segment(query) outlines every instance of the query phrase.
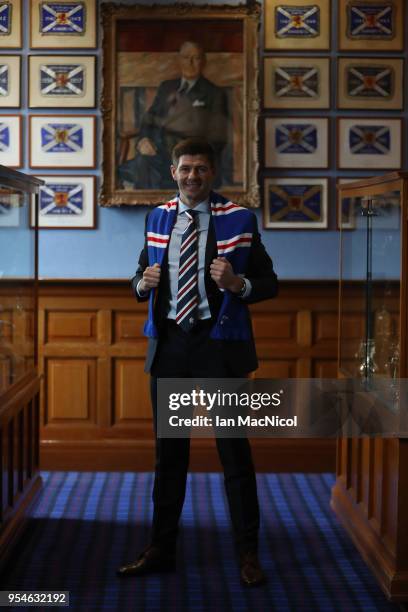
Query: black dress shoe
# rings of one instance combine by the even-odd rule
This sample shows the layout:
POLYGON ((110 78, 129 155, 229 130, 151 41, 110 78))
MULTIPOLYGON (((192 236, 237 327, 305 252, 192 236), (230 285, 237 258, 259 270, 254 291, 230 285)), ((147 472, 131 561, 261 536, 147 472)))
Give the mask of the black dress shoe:
POLYGON ((239 558, 240 572, 240 578, 242 583, 246 586, 257 586, 266 582, 266 576, 261 567, 256 553, 251 551, 251 552, 242 553, 239 558))
POLYGON ((175 560, 174 556, 166 555, 158 548, 154 546, 150 546, 143 551, 135 562, 122 566, 117 571, 117 576, 140 576, 150 573, 172 571, 175 569, 175 560))

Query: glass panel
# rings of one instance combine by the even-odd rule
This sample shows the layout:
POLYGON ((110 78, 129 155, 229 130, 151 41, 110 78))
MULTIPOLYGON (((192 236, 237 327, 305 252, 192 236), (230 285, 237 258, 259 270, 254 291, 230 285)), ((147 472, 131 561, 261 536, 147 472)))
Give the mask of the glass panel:
POLYGON ((341 306, 340 333, 340 367, 348 376, 357 377, 361 375, 360 369, 364 361, 364 347, 361 342, 365 338, 366 326, 366 281, 367 259, 367 233, 368 217, 363 215, 364 210, 361 197, 343 198, 341 200, 342 212, 341 261, 341 306))
POLYGON ((394 378, 399 377, 399 365, 400 329, 399 312, 401 261, 401 205, 399 192, 390 192, 380 196, 374 196, 371 201, 372 214, 371 219, 371 290, 368 304, 370 341, 372 345, 373 365, 372 374, 376 376, 394 378))
POLYGON ((0 184, 0 392, 4 391, 18 380, 34 366, 34 343, 35 271, 34 250, 35 232, 30 227, 30 198, 29 194, 6 187, 0 184))

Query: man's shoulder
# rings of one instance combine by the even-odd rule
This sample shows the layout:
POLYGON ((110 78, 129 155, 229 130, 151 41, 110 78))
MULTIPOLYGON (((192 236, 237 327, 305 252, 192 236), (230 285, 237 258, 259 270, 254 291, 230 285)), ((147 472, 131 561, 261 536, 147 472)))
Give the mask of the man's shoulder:
POLYGON ((173 212, 177 210, 178 199, 176 195, 175 197, 168 201, 164 203, 156 205, 155 207, 149 210, 146 214, 146 219, 149 218, 153 219, 158 217, 164 214, 173 212))
POLYGON ((165 80, 160 83, 158 87, 158 93, 165 91, 173 90, 177 90, 179 88, 181 79, 177 78, 178 79, 173 79, 165 80))
POLYGON ((208 79, 202 75, 201 75, 195 85, 196 88, 210 92, 214 94, 223 94, 223 91, 221 87, 208 79))
POLYGON ((251 218, 255 218, 253 211, 241 205, 236 203, 228 198, 216 192, 211 192, 211 198, 210 196, 212 214, 219 215, 229 215, 235 213, 240 213, 240 216, 251 218))

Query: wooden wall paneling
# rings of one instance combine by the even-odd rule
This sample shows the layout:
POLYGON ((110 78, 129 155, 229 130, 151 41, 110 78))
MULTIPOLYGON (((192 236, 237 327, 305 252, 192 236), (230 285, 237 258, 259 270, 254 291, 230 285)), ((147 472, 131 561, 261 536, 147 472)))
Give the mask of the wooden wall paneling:
MULTIPOLYGON (((154 456, 149 384, 149 377, 143 372, 147 343, 141 332, 146 318, 146 305, 136 303, 128 283, 103 281, 88 282, 55 282, 40 283, 39 344, 39 364, 45 390, 41 406, 41 446, 42 466, 46 469, 137 469, 151 469, 154 456), (81 383, 74 389, 74 380, 81 383)), ((266 378, 310 377, 319 372, 331 373, 336 359, 336 335, 330 331, 330 322, 337 312, 337 283, 302 283, 290 282, 281 284, 280 298, 251 306, 254 330, 260 366, 255 376, 266 378)), ((254 455, 257 464, 282 470, 285 459, 288 471, 294 469, 307 470, 308 465, 316 469, 334 469, 334 440, 302 441, 293 440, 278 440, 266 440, 261 447, 256 440, 254 455), (313 458, 309 448, 316 449, 313 458)), ((193 441, 197 460, 192 456, 194 469, 221 469, 210 440, 193 441)))
POLYGON ((31 400, 27 405, 24 412, 25 422, 25 435, 26 441, 25 446, 26 450, 25 465, 25 479, 29 480, 33 473, 33 447, 34 443, 33 436, 34 435, 33 428, 33 404, 34 400, 31 400))
POLYGON ((63 359, 59 358, 47 358, 46 363, 47 393, 47 410, 45 416, 45 424, 51 424, 55 426, 63 426, 67 423, 80 423, 87 426, 97 426, 96 403, 96 375, 97 363, 96 359, 74 358, 63 359))
POLYGON ((32 402, 33 409, 32 412, 32 430, 33 434, 31 438, 33 442, 32 446, 33 448, 33 471, 37 471, 40 466, 40 409, 39 392, 33 397, 32 402))
POLYGON ((361 456, 362 450, 362 442, 361 438, 351 438, 351 459, 352 463, 351 474, 351 484, 352 494, 355 501, 358 505, 361 501, 361 486, 362 476, 361 472, 362 466, 361 456))
POLYGON ((1 478, 1 497, 2 505, 1 509, 2 513, 2 521, 4 521, 4 516, 6 515, 9 505, 9 460, 8 437, 8 424, 3 423, 1 429, 1 458, 2 468, 1 473, 2 477, 1 478))
POLYGON ((105 307, 98 310, 97 317, 97 342, 104 348, 98 357, 96 367, 96 422, 99 427, 108 428, 112 425, 112 415, 111 411, 112 399, 112 386, 111 363, 111 358, 106 349, 112 342, 113 333, 112 326, 112 311, 105 307))
POLYGON ((383 465, 384 456, 383 455, 384 445, 381 439, 376 438, 374 448, 374 470, 373 493, 373 511, 371 521, 373 528, 377 534, 381 534, 382 530, 382 513, 383 491, 383 476, 384 472, 383 465))
POLYGON ((346 489, 350 489, 352 485, 351 478, 351 467, 352 445, 352 439, 347 438, 343 441, 345 442, 344 447, 344 452, 342 457, 343 463, 342 469, 345 487, 346 489))
POLYGON ((15 472, 16 468, 15 455, 15 425, 14 420, 15 419, 11 418, 8 423, 7 429, 8 445, 8 488, 7 492, 8 500, 8 506, 11 507, 13 506, 13 501, 15 493, 15 485, 16 481, 15 472))
POLYGON ((395 478, 394 474, 398 473, 399 449, 398 444, 395 440, 387 439, 383 440, 384 452, 383 473, 383 477, 381 530, 384 543, 395 558, 396 552, 398 529, 398 479, 395 478))
POLYGON ((408 464, 408 440, 399 440, 398 449, 398 465, 403 467, 398 469, 400 476, 398 480, 398 495, 397 493, 398 505, 396 511, 398 527, 398 531, 404 537, 397 537, 396 559, 399 567, 405 567, 405 574, 404 578, 406 584, 408 576, 408 535, 407 531, 408 501, 408 471, 406 467, 408 464))
POLYGON ((116 343, 131 343, 141 345, 144 350, 147 344, 146 340, 142 335, 143 326, 146 318, 145 312, 122 311, 118 310, 113 313, 113 341, 116 343))
POLYGON ((0 357, 0 393, 6 390, 10 386, 11 382, 11 369, 10 358, 6 357, 0 357))
POLYGON ((257 338, 259 342, 265 342, 272 339, 295 341, 297 319, 296 316, 296 312, 280 312, 274 313, 274 317, 272 319, 268 311, 265 312, 260 312, 253 320, 253 328, 255 337, 257 338))
POLYGON ((46 313, 46 335, 45 340, 47 343, 58 342, 74 342, 79 341, 83 343, 90 342, 95 342, 97 338, 96 333, 96 319, 97 313, 94 311, 83 311, 77 310, 73 312, 56 310, 48 310, 46 313))
POLYGON ((299 310, 296 315, 296 340, 298 345, 302 347, 306 347, 311 346, 312 342, 312 312, 309 310, 299 310))
POLYGON ((342 442, 344 441, 342 439, 336 446, 336 478, 340 480, 341 479, 343 479, 343 457, 344 451, 342 442))
POLYGON ((299 378, 310 378, 311 376, 311 362, 310 358, 300 358, 297 360, 296 369, 296 377, 299 378))
POLYGON ((114 426, 126 426, 127 423, 141 419, 150 419, 152 414, 150 403, 150 393, 148 383, 149 378, 144 373, 144 359, 115 359, 114 365, 115 371, 115 376, 114 393, 115 397, 114 414, 114 426))
POLYGON ((370 493, 373 480, 373 468, 374 446, 374 438, 363 438, 362 441, 361 466, 361 498, 360 502, 364 512, 368 519, 370 519, 372 515, 372 499, 370 493))
POLYGON ((357 440, 341 440, 341 455, 347 447, 347 459, 341 457, 340 472, 351 465, 351 473, 348 486, 342 477, 338 477, 333 488, 332 506, 362 555, 376 576, 383 590, 392 601, 401 602, 408 601, 408 535, 406 518, 408 514, 408 479, 406 467, 408 460, 408 441, 404 439, 388 439, 375 438, 362 440, 360 445, 357 440), (360 489, 360 495, 355 493, 360 489))
POLYGON ((337 311, 333 312, 319 312, 314 314, 313 321, 313 340, 315 343, 327 341, 335 342, 337 339, 338 331, 338 320, 337 311))
POLYGON ((312 364, 311 378, 326 378, 333 379, 337 378, 337 360, 333 359, 313 359, 312 364))
POLYGON ((291 378, 296 377, 297 360, 293 359, 280 360, 276 359, 265 359, 259 358, 259 367, 255 374, 255 378, 267 378, 274 379, 291 378))
POLYGON ((9 400, 2 408, 0 412, 0 453, 0 520, 1 524, 0 545, 0 568, 4 568, 14 544, 22 534, 26 519, 27 510, 32 504, 41 488, 41 478, 38 471, 38 460, 35 470, 31 469, 31 475, 28 467, 29 463, 29 454, 34 445, 39 446, 39 438, 27 445, 27 436, 31 432, 34 436, 39 433, 38 427, 29 426, 25 415, 31 415, 27 407, 36 396, 38 401, 39 381, 36 377, 26 383, 24 391, 16 393, 14 399, 11 395, 9 400))
POLYGON ((2 476, 0 480, 0 529, 3 523, 4 513, 4 482, 5 466, 3 452, 4 454, 4 444, 3 442, 4 428, 0 426, 0 473, 2 476))
POLYGON ((25 407, 21 410, 16 418, 17 424, 17 429, 16 427, 17 434, 16 438, 17 446, 17 489, 20 493, 23 489, 24 481, 24 471, 25 455, 26 451, 25 446, 26 441, 25 438, 24 418, 25 414, 25 407))
POLYGON ((42 337, 40 343, 44 345, 45 350, 49 346, 64 350, 74 346, 82 348, 86 352, 90 352, 97 346, 100 339, 100 334, 106 334, 109 330, 98 321, 99 312, 95 300, 77 298, 67 295, 65 299, 58 297, 49 300, 40 318, 42 325, 42 337))

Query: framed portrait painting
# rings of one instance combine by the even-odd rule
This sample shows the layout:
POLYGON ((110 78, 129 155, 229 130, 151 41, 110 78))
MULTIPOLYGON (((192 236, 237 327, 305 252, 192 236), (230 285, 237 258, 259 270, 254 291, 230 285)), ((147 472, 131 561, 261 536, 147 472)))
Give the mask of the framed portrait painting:
POLYGON ((95 65, 96 57, 91 55, 72 56, 68 55, 30 55, 29 60, 29 107, 78 108, 90 108, 95 106, 95 65))
POLYGON ((403 10, 404 0, 339 0, 338 7, 338 18, 339 50, 344 51, 401 51, 403 47, 403 39, 404 17, 403 10))
POLYGON ((94 168, 96 161, 95 124, 96 118, 91 115, 36 115, 30 116, 29 139, 29 151, 30 159, 29 164, 31 168, 94 168))
POLYGON ((265 0, 265 15, 264 26, 266 50, 328 50, 330 46, 330 0, 283 0, 265 0))
POLYGON ((265 166, 272 168, 328 168, 328 130, 329 122, 328 118, 302 117, 265 118, 265 166))
MULTIPOLYGON (((39 208, 38 227, 50 229, 95 229, 96 192, 94 176, 84 175, 67 176, 53 175, 42 175, 37 177, 45 181, 45 184, 40 187, 39 198, 39 208)), ((31 211, 31 225, 34 226, 35 220, 35 208, 32 204, 31 211)))
POLYGON ((9 49, 14 48, 21 48, 22 44, 21 6, 21 0, 0 0, 0 48, 5 48, 9 49))
POLYGON ((36 49, 56 49, 69 48, 73 49, 96 48, 96 0, 30 0, 30 47, 36 49))
POLYGON ((401 168, 402 160, 402 119, 380 118, 367 118, 354 117, 337 119, 338 167, 342 169, 361 169, 366 170, 373 169, 380 170, 390 169, 397 170, 401 168))
POLYGON ((330 104, 329 71, 329 58, 305 57, 289 57, 277 56, 264 58, 264 108, 283 109, 317 109, 328 108, 330 104))
POLYGON ((348 57, 338 59, 338 107, 342 109, 372 109, 399 110, 403 108, 404 77, 403 64, 403 59, 394 58, 348 57))
POLYGON ((326 229, 328 224, 328 179, 318 177, 298 178, 286 177, 282 178, 267 178, 264 182, 264 229, 326 229))
POLYGON ((259 195, 257 181, 257 117, 259 102, 256 83, 257 69, 257 31, 260 9, 258 5, 247 7, 190 6, 188 11, 181 5, 129 7, 107 4, 102 7, 104 37, 103 54, 104 89, 102 98, 103 122, 103 184, 100 203, 105 206, 119 205, 156 204, 169 200, 176 188, 170 170, 172 149, 180 141, 189 137, 206 139, 214 149, 216 161, 214 188, 232 200, 248 206, 259 206, 259 195))
POLYGON ((19 115, 2 115, 0 117, 0 164, 12 168, 20 168, 22 165, 22 117, 19 115))
POLYGON ((0 107, 9 107, 20 108, 20 92, 21 70, 21 57, 16 55, 0 55, 0 107))

